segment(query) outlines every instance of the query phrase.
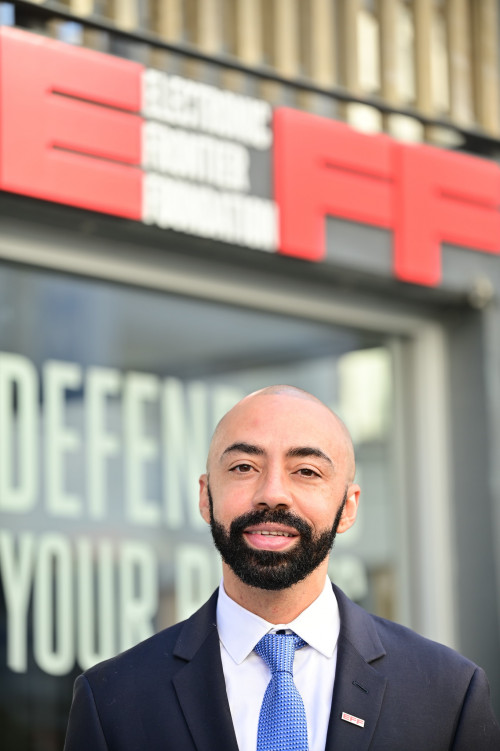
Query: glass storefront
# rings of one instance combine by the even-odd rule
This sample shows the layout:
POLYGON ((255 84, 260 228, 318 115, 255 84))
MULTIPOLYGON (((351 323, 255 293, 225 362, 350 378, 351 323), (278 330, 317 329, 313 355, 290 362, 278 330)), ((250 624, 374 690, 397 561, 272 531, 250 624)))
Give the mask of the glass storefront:
POLYGON ((355 442, 362 495, 359 521, 346 536, 339 536, 331 561, 331 574, 352 598, 381 615, 398 618, 400 610, 402 552, 397 532, 400 515, 394 484, 394 368, 387 338, 370 332, 41 271, 4 265, 0 269, 0 556, 0 732, 3 748, 19 751, 51 751, 62 747, 73 682, 78 672, 192 613, 219 583, 220 565, 207 528, 198 513, 198 477, 203 471, 211 432, 221 415, 244 394, 272 383, 290 383, 312 392, 340 413, 350 428, 355 442))

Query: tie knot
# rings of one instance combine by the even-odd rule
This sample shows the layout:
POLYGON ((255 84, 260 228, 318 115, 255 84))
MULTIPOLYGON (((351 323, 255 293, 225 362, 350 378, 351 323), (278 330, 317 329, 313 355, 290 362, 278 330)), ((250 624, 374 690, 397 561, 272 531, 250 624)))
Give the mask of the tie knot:
POLYGON ((306 643, 303 639, 294 633, 288 634, 269 633, 262 638, 253 649, 266 663, 273 674, 277 672, 288 672, 293 674, 293 662, 296 649, 304 647, 306 643))

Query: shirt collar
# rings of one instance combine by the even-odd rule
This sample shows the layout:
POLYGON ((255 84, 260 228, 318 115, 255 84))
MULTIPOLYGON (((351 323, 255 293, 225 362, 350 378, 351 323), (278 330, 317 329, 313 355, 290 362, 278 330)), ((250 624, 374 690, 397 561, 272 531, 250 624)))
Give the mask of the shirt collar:
POLYGON ((288 624, 271 624, 233 601, 226 593, 222 581, 220 586, 217 607, 217 625, 220 641, 236 664, 240 664, 253 650, 258 641, 268 632, 283 629, 290 629, 300 636, 306 643, 328 658, 333 656, 337 642, 340 628, 340 620, 338 606, 330 581, 327 577, 321 594, 298 617, 288 624))

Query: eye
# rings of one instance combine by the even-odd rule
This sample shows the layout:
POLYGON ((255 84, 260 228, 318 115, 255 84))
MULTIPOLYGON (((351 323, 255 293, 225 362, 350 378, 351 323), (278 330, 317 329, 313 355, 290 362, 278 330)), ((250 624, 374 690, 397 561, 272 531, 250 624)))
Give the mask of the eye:
POLYGON ((252 466, 249 464, 242 463, 235 466, 230 469, 231 472, 240 473, 248 473, 252 470, 252 466))
POLYGON ((307 467, 297 470, 297 474, 301 476, 309 478, 310 477, 319 477, 320 475, 312 469, 307 467))

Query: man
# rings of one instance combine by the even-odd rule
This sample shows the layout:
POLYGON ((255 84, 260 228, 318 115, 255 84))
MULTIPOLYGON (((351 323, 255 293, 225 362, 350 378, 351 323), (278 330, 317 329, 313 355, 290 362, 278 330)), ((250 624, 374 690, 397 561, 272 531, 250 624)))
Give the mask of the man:
POLYGON ((169 751, 276 751, 283 749, 374 751, 489 751, 500 749, 500 730, 491 709, 486 678, 481 669, 448 648, 429 641, 400 626, 367 614, 327 581, 328 556, 336 533, 344 533, 355 522, 360 490, 354 479, 354 455, 351 440, 343 423, 315 397, 291 386, 275 386, 251 394, 234 407, 220 422, 211 441, 206 474, 200 478, 200 509, 223 559, 223 585, 196 614, 121 655, 91 669, 77 679, 65 747, 66 751, 169 751), (275 660, 288 658, 287 667, 275 660))

